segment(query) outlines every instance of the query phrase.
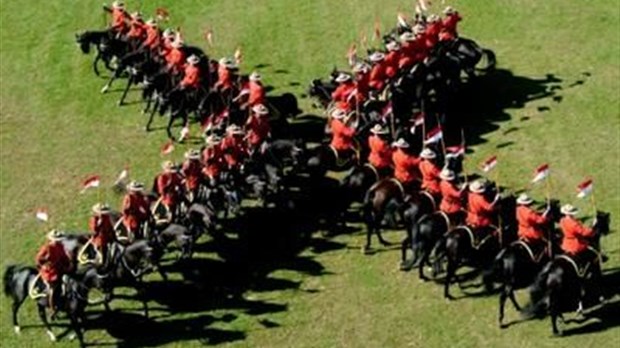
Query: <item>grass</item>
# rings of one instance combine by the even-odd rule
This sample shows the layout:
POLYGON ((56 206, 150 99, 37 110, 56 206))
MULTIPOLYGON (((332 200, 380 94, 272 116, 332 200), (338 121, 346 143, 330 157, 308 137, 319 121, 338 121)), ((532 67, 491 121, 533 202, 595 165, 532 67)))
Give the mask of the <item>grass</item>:
MULTIPOLYGON (((85 231, 89 208, 98 198, 94 192, 79 195, 80 182, 91 173, 101 174, 107 186, 124 166, 129 163, 132 176, 148 182, 160 166, 159 148, 165 139, 161 131, 145 135, 137 105, 120 108, 114 106, 119 93, 104 96, 97 93, 105 81, 92 76, 91 58, 82 55, 72 41, 77 30, 102 27, 99 1, 45 2, 30 0, 0 2, 0 254, 3 266, 13 262, 30 263, 47 230, 54 227, 85 231), (52 222, 39 225, 32 216, 39 206, 48 206, 52 222)), ((320 252, 318 246, 304 250, 291 267, 275 267, 261 284, 246 292, 243 301, 179 312, 155 311, 156 323, 138 324, 136 311, 122 316, 141 333, 141 339, 122 334, 121 328, 88 330, 87 341, 112 342, 119 338, 136 345, 186 345, 213 344, 267 347, 426 347, 447 346, 470 347, 596 347, 620 340, 618 327, 561 339, 551 339, 548 322, 527 322, 501 332, 496 326, 496 297, 487 297, 444 303, 437 285, 419 283, 414 276, 396 271, 397 251, 382 252, 368 257, 359 254, 363 234, 337 237, 330 245, 336 250, 320 252), (308 264, 319 271, 309 272, 298 264, 308 264)), ((465 18, 460 32, 497 52, 500 67, 523 79, 508 79, 516 85, 501 87, 519 89, 524 81, 540 80, 550 73, 562 81, 553 83, 561 101, 541 97, 503 110, 509 116, 493 122, 494 131, 484 134, 466 163, 471 171, 490 154, 500 155, 498 181, 516 189, 526 186, 536 165, 548 161, 552 166, 554 196, 577 204, 588 215, 588 201, 575 202, 574 186, 587 175, 595 178, 597 207, 612 213, 612 230, 619 231, 620 197, 620 101, 620 14, 618 1, 514 0, 471 0, 455 3, 465 18)), ((207 47, 201 33, 210 26, 215 31, 215 47, 207 52, 213 56, 230 55, 241 44, 245 58, 242 68, 248 72, 259 63, 266 82, 275 87, 274 94, 290 91, 301 96, 309 80, 326 74, 335 65, 344 66, 347 47, 364 32, 370 37, 376 16, 385 28, 392 25, 398 8, 410 10, 410 1, 315 1, 297 2, 279 0, 233 1, 159 1, 171 11, 171 26, 181 26, 187 41, 207 47)), ((19 338, 11 332, 8 300, 3 296, 0 305, 0 346, 46 346, 46 338, 40 328, 25 329, 19 338)), ((610 258, 607 268, 620 267, 620 237, 614 232, 602 242, 610 258)), ((33 305, 28 302, 19 316, 23 325, 39 325, 33 305)), ((118 205, 120 198, 105 190, 100 197, 118 205)), ((114 302, 116 308, 139 308, 137 302, 114 302)), ((154 13, 155 3, 144 1, 143 12, 154 13)), ((309 100, 301 100, 301 108, 312 113, 309 100)), ((401 235, 392 232, 387 238, 397 242, 401 235)), ((150 304, 162 309, 165 298, 150 304)), ((543 198, 542 188, 532 191, 537 198, 543 198)), ((214 259, 213 253, 203 253, 200 258, 214 259)), ((173 158, 181 159, 182 151, 176 150, 173 158)), ((129 8, 136 9, 137 1, 129 1, 129 8)))

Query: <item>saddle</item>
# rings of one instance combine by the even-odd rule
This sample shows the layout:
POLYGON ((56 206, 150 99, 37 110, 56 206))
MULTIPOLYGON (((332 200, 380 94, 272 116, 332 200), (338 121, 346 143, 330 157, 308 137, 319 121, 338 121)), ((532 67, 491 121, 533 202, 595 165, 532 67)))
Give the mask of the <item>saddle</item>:
POLYGON ((35 277, 29 285, 28 293, 30 298, 34 300, 44 297, 48 297, 50 293, 51 289, 50 285, 42 279, 40 272, 35 277))
POLYGON ((528 254, 533 263, 539 263, 543 258, 547 252, 547 248, 541 248, 535 252, 531 246, 526 242, 522 240, 514 241, 511 245, 515 246, 519 246, 523 248, 528 254))
POLYGON ((406 196, 406 192, 404 187, 402 183, 398 180, 395 178, 390 178, 389 180, 393 182, 399 189, 403 198, 406 196))
POLYGON ((421 197, 426 197, 431 203, 432 211, 436 211, 437 209, 437 203, 434 197, 428 192, 424 190, 420 190, 422 191, 419 191, 421 197))
POLYGON ((446 213, 442 211, 436 211, 435 214, 444 220, 446 224, 447 228, 446 230, 449 231, 453 229, 454 225, 454 223, 446 213))
POLYGON ((380 174, 376 168, 372 165, 369 163, 365 163, 364 166, 365 167, 370 169, 374 174, 376 179, 375 180, 375 181, 379 181, 381 178, 380 174))
POLYGON ((465 225, 463 225, 456 228, 464 229, 469 237, 471 245, 473 249, 478 250, 487 242, 492 238, 494 238, 496 233, 496 230, 490 233, 487 233, 481 240, 480 238, 480 234, 478 233, 474 233, 474 231, 472 227, 465 225))
POLYGON ((171 223, 173 218, 173 213, 169 206, 163 203, 161 196, 152 207, 152 214, 154 218, 155 224, 157 227, 167 225, 171 223))
POLYGON ((352 155, 346 158, 342 156, 340 152, 337 150, 330 144, 328 147, 333 153, 335 157, 335 164, 337 168, 342 168, 350 166, 351 164, 359 158, 359 150, 353 147, 349 149, 352 153, 352 155))
MULTIPOLYGON (((595 264, 594 260, 589 260, 586 262, 579 262, 569 255, 563 254, 555 257, 556 260, 563 260, 572 266, 575 271, 577 275, 580 279, 584 279, 588 275, 592 265, 595 264)), ((596 259, 594 259, 600 263, 602 262, 600 254, 596 250, 589 247, 588 249, 596 254, 596 259)))

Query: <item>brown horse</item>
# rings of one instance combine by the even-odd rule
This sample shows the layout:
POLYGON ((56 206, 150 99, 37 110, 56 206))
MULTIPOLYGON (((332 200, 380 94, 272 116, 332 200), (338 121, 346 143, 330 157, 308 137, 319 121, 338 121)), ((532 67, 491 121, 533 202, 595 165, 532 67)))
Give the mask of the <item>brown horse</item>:
POLYGON ((384 240, 381 234, 381 223, 385 218, 389 223, 389 225, 394 226, 396 222, 396 216, 399 216, 402 222, 407 226, 412 225, 420 216, 430 213, 435 210, 435 203, 431 196, 422 191, 417 190, 418 185, 416 183, 414 190, 408 190, 399 182, 394 177, 381 180, 372 186, 365 195, 363 206, 363 214, 367 229, 367 237, 366 244, 363 248, 363 252, 366 253, 371 249, 371 234, 376 233, 380 243, 386 246, 391 244, 384 240))

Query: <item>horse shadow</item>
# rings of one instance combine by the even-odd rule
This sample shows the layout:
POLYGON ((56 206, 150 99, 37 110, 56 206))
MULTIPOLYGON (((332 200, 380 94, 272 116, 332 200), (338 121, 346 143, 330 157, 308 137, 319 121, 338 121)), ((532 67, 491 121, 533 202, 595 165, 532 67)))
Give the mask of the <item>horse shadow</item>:
MULTIPOLYGON (((156 320, 146 319, 141 315, 117 311, 105 312, 101 315, 88 321, 88 328, 100 328, 105 330, 109 335, 117 340, 114 345, 120 347, 133 347, 137 346, 146 347, 158 346, 183 341, 197 340, 204 345, 213 345, 227 343, 245 339, 246 334, 241 331, 223 329, 211 327, 212 324, 221 323, 228 323, 238 318, 232 314, 225 314, 220 316, 206 315, 201 315, 180 319, 160 319, 156 320)), ((98 341, 88 345, 102 345, 98 341)))
MULTIPOLYGON (((536 115, 525 115, 519 120, 524 122, 534 117, 540 117, 542 113, 550 110, 553 104, 562 102, 563 98, 560 94, 563 89, 578 86, 574 84, 565 86, 564 81, 553 74, 548 74, 543 77, 532 77, 518 76, 509 70, 503 69, 496 70, 467 81, 450 101, 446 117, 445 130, 446 144, 459 144, 462 140, 461 129, 465 132, 466 142, 468 146, 480 144, 486 142, 483 135, 499 130, 501 122, 509 121, 511 117, 507 110, 524 108, 529 102, 544 100, 548 100, 547 104, 539 107, 536 115)), ((505 136, 518 131, 520 127, 513 127, 503 132, 505 136)), ((496 146, 502 148, 512 146, 515 142, 507 141, 496 146)), ((579 86, 586 82, 586 78, 582 78, 579 86)))

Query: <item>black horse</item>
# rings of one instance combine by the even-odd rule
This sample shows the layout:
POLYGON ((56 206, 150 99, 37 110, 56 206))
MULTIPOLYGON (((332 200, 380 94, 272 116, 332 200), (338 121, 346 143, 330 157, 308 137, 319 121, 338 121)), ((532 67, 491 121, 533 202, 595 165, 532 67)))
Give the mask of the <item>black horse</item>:
POLYGON ((548 206, 549 211, 547 215, 548 222, 545 228, 548 241, 547 248, 542 250, 536 250, 523 241, 517 241, 504 248, 496 257, 490 270, 485 271, 483 275, 485 286, 490 290, 493 286, 493 282, 500 283, 499 312, 498 322, 501 328, 505 327, 503 323, 506 299, 510 299, 515 308, 519 311, 521 310, 513 291, 527 287, 533 283, 537 275, 553 254, 554 226, 561 216, 559 206, 559 201, 553 199, 548 206))
POLYGON ((450 232, 442 243, 445 248, 445 254, 447 258, 447 268, 444 286, 444 297, 447 299, 455 299, 450 294, 449 289, 451 283, 456 276, 456 272, 461 265, 471 265, 479 270, 488 269, 496 256, 503 246, 510 244, 516 239, 516 200, 514 196, 509 195, 498 201, 498 227, 497 231, 490 232, 481 238, 477 236, 478 231, 474 231, 470 228, 466 226, 461 226, 454 229, 450 232))
MULTIPOLYGON (((579 265, 570 257, 566 255, 559 255, 545 266, 530 289, 531 303, 526 310, 529 315, 549 312, 553 335, 562 335, 563 331, 558 326, 558 319, 563 320, 562 313, 573 311, 577 309, 582 298, 586 307, 598 303, 599 296, 603 295, 600 282, 601 268, 600 260, 594 260, 589 269, 583 269, 583 265, 579 265), (582 289, 585 290, 585 296, 582 296, 582 289)), ((597 212, 593 226, 594 235, 590 244, 598 247, 600 238, 609 232, 610 218, 609 213, 597 212)))
POLYGON ((84 54, 89 54, 92 45, 96 48, 96 55, 92 65, 94 73, 98 76, 100 76, 100 72, 98 68, 99 61, 103 61, 106 68, 111 72, 115 70, 111 64, 114 58, 118 59, 122 57, 127 53, 128 45, 124 42, 113 37, 109 31, 84 31, 75 35, 76 42, 84 54))
MULTIPOLYGON (((4 294, 12 298, 12 320, 15 332, 20 334, 20 327, 18 321, 18 311, 25 299, 30 296, 35 300, 37 305, 39 316, 45 327, 47 334, 52 341, 56 341, 57 337, 52 331, 47 318, 47 309, 49 306, 49 296, 45 292, 46 286, 42 280, 38 277, 38 271, 33 267, 29 267, 17 265, 11 265, 6 268, 3 279, 4 294)), ((64 276, 61 281, 62 294, 54 296, 56 300, 55 307, 59 310, 66 313, 70 321, 71 328, 77 336, 81 346, 85 346, 82 329, 84 321, 84 311, 88 301, 88 293, 89 289, 80 281, 69 276, 64 276)))

